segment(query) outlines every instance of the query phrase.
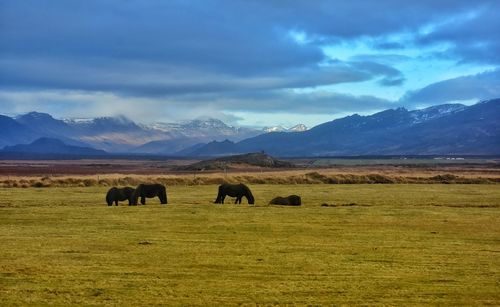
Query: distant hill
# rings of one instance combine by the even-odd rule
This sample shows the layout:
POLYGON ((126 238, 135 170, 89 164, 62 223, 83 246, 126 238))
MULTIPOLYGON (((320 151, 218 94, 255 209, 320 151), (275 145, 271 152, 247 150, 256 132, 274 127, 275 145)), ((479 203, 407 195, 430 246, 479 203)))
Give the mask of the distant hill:
POLYGON ((260 135, 231 145, 229 153, 226 145, 215 148, 217 144, 212 143, 197 149, 192 155, 204 156, 263 151, 276 156, 333 156, 356 155, 397 155, 401 154, 422 155, 444 154, 485 155, 491 155, 500 154, 500 98, 468 106, 457 104, 449 104, 431 107, 426 109, 411 111, 401 108, 387 110, 368 116, 353 115, 322 124, 303 132, 277 132, 260 135))
POLYGON ((60 140, 51 138, 47 138, 43 137, 45 138, 40 138, 29 144, 23 145, 6 146, 1 152, 5 154, 5 153, 14 154, 33 154, 56 155, 67 155, 90 156, 100 156, 108 154, 102 150, 98 150, 88 147, 83 147, 68 145, 60 140))
POLYGON ((295 165, 289 162, 276 159, 264 153, 249 153, 247 154, 230 156, 201 161, 187 166, 179 167, 180 170, 189 170, 193 171, 206 170, 219 170, 236 168, 247 167, 283 168, 291 168, 295 165))

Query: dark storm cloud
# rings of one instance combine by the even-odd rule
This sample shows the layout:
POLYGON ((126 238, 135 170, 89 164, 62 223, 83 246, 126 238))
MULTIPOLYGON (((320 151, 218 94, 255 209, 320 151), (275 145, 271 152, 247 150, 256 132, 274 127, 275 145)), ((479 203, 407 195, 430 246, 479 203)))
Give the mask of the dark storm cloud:
POLYGON ((403 84, 405 80, 405 78, 401 77, 394 77, 390 78, 384 78, 379 81, 378 84, 384 86, 399 86, 403 84))
POLYGON ((398 70, 390 66, 370 61, 361 61, 359 62, 353 62, 357 67, 366 69, 376 76, 378 75, 383 77, 378 82, 379 85, 386 86, 399 86, 404 83, 405 79, 402 73, 398 70))
POLYGON ((2 54, 47 57, 57 57, 61 60, 76 61, 82 59, 105 58, 131 60, 143 60, 180 65, 228 73, 245 74, 270 71, 283 68, 308 66, 323 60, 323 53, 315 46, 299 46, 282 31, 288 31, 276 25, 270 20, 256 17, 249 11, 236 7, 231 11, 225 7, 229 1, 129 1, 54 1, 4 1, 2 11, 3 28, 0 34, 3 43, 2 54))
POLYGON ((500 30, 500 20, 499 16, 500 8, 500 1, 496 1, 479 6, 470 13, 462 18, 449 21, 436 26, 431 32, 418 38, 419 43, 425 45, 440 43, 451 43, 448 53, 465 62, 474 62, 492 64, 500 64, 500 30))
POLYGON ((281 112, 308 114, 338 114, 348 112, 365 112, 383 109, 391 108, 396 105, 389 100, 367 95, 360 95, 360 96, 322 91, 299 93, 288 90, 275 90, 273 91, 247 91, 233 92, 223 96, 215 94, 188 95, 181 97, 177 97, 176 102, 179 106, 192 104, 196 105, 202 102, 209 104, 215 104, 225 110, 232 111, 247 111, 259 113, 283 113, 281 112))
POLYGON ((37 59, 14 57, 7 57, 0 60, 0 84, 5 87, 15 87, 20 84, 27 88, 42 89, 76 89, 92 91, 112 91, 123 95, 146 96, 170 96, 201 93, 223 93, 239 91, 260 90, 271 90, 291 88, 302 88, 351 82, 365 81, 377 77, 389 80, 400 78, 401 74, 398 70, 385 65, 366 61, 336 62, 324 67, 315 66, 277 71, 273 74, 245 76, 239 76, 189 69, 157 63, 150 63, 118 60, 102 61, 86 61, 82 67, 77 63, 72 63, 45 58, 43 62, 37 59))
POLYGON ((407 105, 419 106, 426 105, 432 105, 450 101, 471 100, 483 100, 498 97, 500 97, 500 69, 490 71, 474 75, 459 77, 434 83, 416 91, 409 92, 401 99, 401 103, 407 105))
POLYGON ((497 64, 499 53, 497 31, 499 25, 493 13, 498 12, 499 1, 440 0, 402 1, 398 0, 370 1, 359 0, 329 1, 292 0, 288 1, 226 1, 216 0, 170 1, 110 0, 106 1, 30 0, 2 0, 0 6, 0 86, 5 89, 69 90, 112 93, 121 97, 134 96, 172 99, 186 103, 207 103, 206 97, 211 96, 210 102, 228 109, 278 108, 301 111, 310 107, 313 112, 322 112, 332 108, 332 102, 350 110, 387 106, 387 100, 374 97, 338 94, 292 94, 285 89, 303 89, 341 83, 374 80, 381 86, 402 86, 406 76, 381 57, 359 58, 342 62, 329 60, 321 50, 324 45, 370 38, 374 47, 384 49, 404 49, 407 44, 389 38, 390 33, 411 33, 408 43, 430 45, 446 42, 451 44, 451 52, 459 60, 478 60, 497 64), (433 31, 417 35, 424 25, 435 24, 433 31), (266 103, 258 104, 255 99, 259 94, 266 103), (293 33, 303 35, 303 40, 298 39, 293 33), (467 18, 470 11, 476 15, 467 18))
MULTIPOLYGON (((334 114, 364 112, 390 108, 394 106, 392 102, 372 96, 365 95, 359 96, 338 93, 324 92, 317 92, 313 93, 305 93, 301 94, 293 93, 266 93, 257 99, 248 99, 251 103, 254 112, 262 112, 262 110, 269 112, 280 112, 287 111, 290 105, 294 106, 294 112, 300 112, 304 114, 334 114)), ((232 108, 229 104, 227 107, 232 108)))

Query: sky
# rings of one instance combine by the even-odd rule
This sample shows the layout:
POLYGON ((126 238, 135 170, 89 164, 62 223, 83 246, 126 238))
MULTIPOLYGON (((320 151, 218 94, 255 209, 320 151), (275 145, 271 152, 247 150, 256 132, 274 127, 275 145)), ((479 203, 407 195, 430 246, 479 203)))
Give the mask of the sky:
POLYGON ((389 0, 368 1, 362 0, 276 0, 272 1, 242 0, 145 1, 141 0, 0 0, 0 114, 17 114, 32 111, 51 113, 55 118, 81 118, 122 115, 141 123, 168 122, 212 116, 233 125, 262 126, 305 124, 309 127, 354 113, 367 114, 395 107, 414 109, 447 103, 473 104, 478 101, 500 97, 500 0, 427 0, 411 1, 389 0))

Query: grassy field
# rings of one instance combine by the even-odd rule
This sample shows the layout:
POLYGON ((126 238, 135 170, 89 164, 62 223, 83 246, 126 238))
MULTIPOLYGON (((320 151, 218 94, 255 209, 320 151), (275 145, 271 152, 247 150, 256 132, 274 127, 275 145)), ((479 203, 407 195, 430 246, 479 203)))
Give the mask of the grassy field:
POLYGON ((256 206, 211 203, 216 195, 216 185, 168 187, 169 205, 161 206, 157 200, 150 200, 146 206, 130 207, 107 207, 104 202, 106 187, 0 189, 0 305, 185 305, 296 304, 325 305, 337 304, 402 305, 500 305, 500 190, 498 185, 395 184, 391 185, 250 185, 256 198, 256 206), (297 208, 266 206, 271 197, 292 193, 302 195, 304 206, 297 208))

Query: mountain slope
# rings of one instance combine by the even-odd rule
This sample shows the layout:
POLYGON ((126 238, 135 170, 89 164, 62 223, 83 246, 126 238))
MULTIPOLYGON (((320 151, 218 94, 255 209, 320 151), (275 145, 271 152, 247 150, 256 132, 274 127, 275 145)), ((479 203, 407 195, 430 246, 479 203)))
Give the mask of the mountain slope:
POLYGON ((24 142, 24 143, 31 142, 41 135, 37 133, 24 125, 19 123, 13 119, 7 116, 0 115, 0 147, 17 144, 24 142))
POLYGON ((69 155, 98 156, 105 155, 106 151, 98 150, 88 147, 84 147, 68 145, 60 140, 51 138, 47 138, 43 137, 45 138, 40 138, 29 144, 16 145, 12 146, 6 146, 1 152, 8 153, 38 154, 46 154, 69 155))
MULTIPOLYGON (((411 154, 500 154, 500 99, 495 99, 467 107, 462 105, 446 105, 436 106, 421 110, 409 111, 403 108, 386 110, 369 116, 354 115, 324 123, 304 132, 288 133, 281 132, 269 133, 245 140, 235 144, 230 151, 241 153, 263 151, 273 155, 282 156, 340 155, 411 154)), ((222 149, 217 151, 212 147, 208 150, 202 147, 197 150, 196 155, 217 155, 230 154, 222 149)))
POLYGON ((89 144, 93 147, 112 152, 130 152, 134 148, 147 142, 160 140, 166 136, 164 132, 147 129, 138 125, 131 120, 123 116, 115 117, 101 117, 88 120, 67 120, 66 123, 76 132, 76 136, 79 140, 89 144))
POLYGON ((393 137, 405 140, 397 150, 402 153, 408 153, 417 149, 422 154, 500 154, 500 99, 479 103, 463 109, 446 116, 421 123, 419 123, 400 132, 393 137))
POLYGON ((190 152, 186 153, 187 155, 196 156, 216 156, 224 154, 225 155, 231 155, 239 152, 237 145, 233 142, 226 139, 226 140, 220 142, 216 141, 213 141, 201 147, 197 146, 190 152))
POLYGON ((45 113, 34 112, 30 112, 17 117, 14 119, 19 123, 27 127, 33 131, 36 131, 39 136, 54 138, 62 140, 65 144, 86 147, 90 145, 78 140, 79 136, 73 127, 62 120, 57 120, 50 115, 45 113))
POLYGON ((164 140, 152 141, 132 149, 133 153, 154 154, 173 154, 179 152, 188 148, 203 141, 202 139, 198 138, 179 137, 177 138, 168 139, 164 140))
POLYGON ((246 128, 228 126, 220 120, 209 118, 204 120, 198 119, 191 121, 179 123, 156 123, 148 127, 154 129, 165 132, 164 138, 160 140, 155 140, 136 147, 133 152, 137 153, 160 154, 174 154, 181 153, 193 146, 200 143, 205 143, 209 141, 221 141, 227 139, 234 141, 238 141, 263 133, 257 130, 246 128))
POLYGON ((74 133, 72 127, 67 124, 63 121, 54 119, 51 115, 44 113, 35 112, 31 112, 14 118, 17 122, 26 126, 33 130, 35 130, 39 133, 46 135, 54 135, 71 137, 74 133))

